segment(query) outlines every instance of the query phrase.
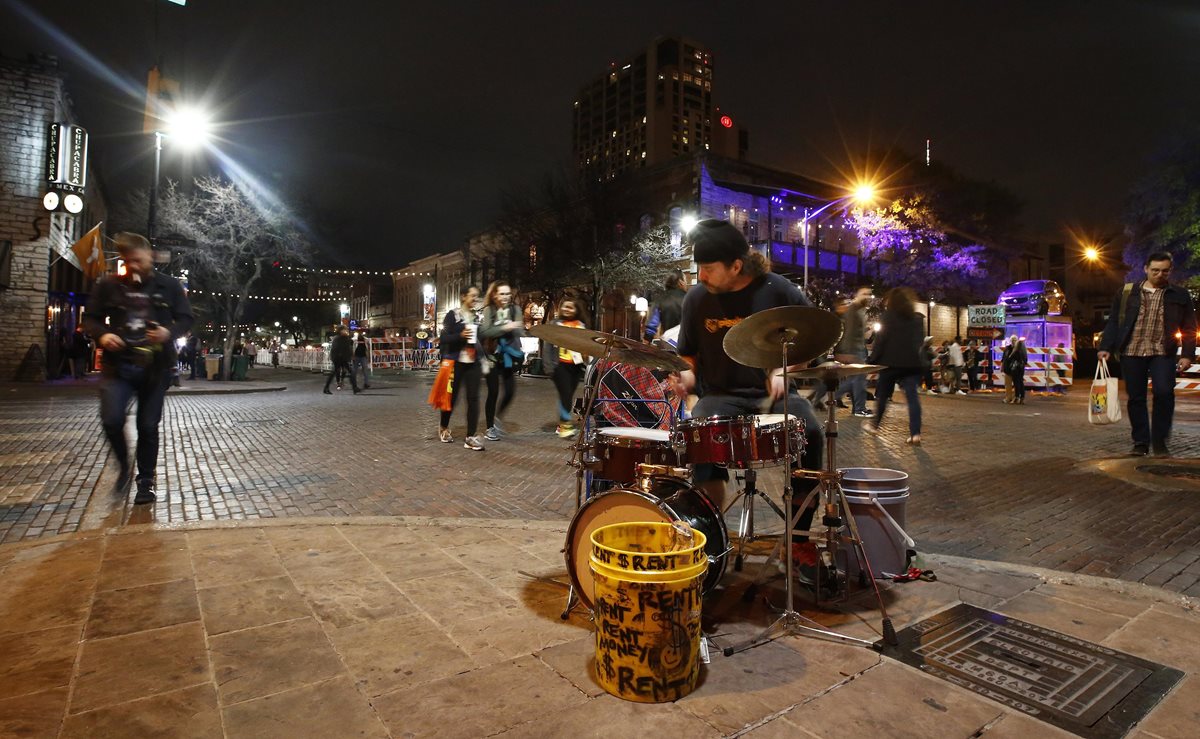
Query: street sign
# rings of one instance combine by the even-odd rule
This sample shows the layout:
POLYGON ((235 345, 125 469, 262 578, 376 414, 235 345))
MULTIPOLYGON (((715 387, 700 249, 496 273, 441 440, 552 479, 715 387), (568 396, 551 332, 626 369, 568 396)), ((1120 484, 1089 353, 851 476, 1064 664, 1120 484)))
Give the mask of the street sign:
POLYGON ((967 337, 972 339, 997 340, 1003 339, 1005 334, 1003 328, 987 327, 968 327, 967 332, 967 337))
POLYGON ((1005 305, 969 305, 968 310, 968 327, 983 327, 990 328, 1006 326, 1006 320, 1005 305))

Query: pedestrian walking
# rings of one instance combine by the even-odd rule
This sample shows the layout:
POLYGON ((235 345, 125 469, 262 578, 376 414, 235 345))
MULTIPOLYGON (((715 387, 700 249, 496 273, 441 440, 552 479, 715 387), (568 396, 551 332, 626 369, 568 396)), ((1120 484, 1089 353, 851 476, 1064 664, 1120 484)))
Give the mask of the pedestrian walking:
POLYGON ((89 358, 91 353, 91 345, 81 324, 73 333, 68 350, 68 354, 73 378, 80 379, 87 375, 89 358))
POLYGON ((330 387, 335 378, 348 374, 354 395, 363 391, 358 387, 355 376, 350 370, 350 365, 353 355, 353 345, 347 328, 342 325, 330 343, 329 355, 333 368, 323 390, 324 394, 332 394, 330 387))
POLYGON ((524 325, 520 311, 512 303, 513 288, 506 282, 497 280, 489 286, 485 295, 485 304, 479 330, 484 342, 485 353, 492 366, 486 374, 487 395, 485 405, 487 427, 486 438, 493 441, 500 440, 502 433, 502 417, 514 398, 515 388, 515 376, 524 359, 520 349, 520 339, 524 334, 524 325), (503 400, 499 398, 503 385, 503 400))
POLYGON ((1125 286, 1115 297, 1099 346, 1098 359, 1102 362, 1119 353, 1121 374, 1125 382, 1133 447, 1131 453, 1136 456, 1170 456, 1167 442, 1172 428, 1176 371, 1185 371, 1191 366, 1195 354, 1197 325, 1194 304, 1187 290, 1169 283, 1173 258, 1166 251, 1149 254, 1144 266, 1145 279, 1125 286), (1153 399, 1152 418, 1147 409, 1147 383, 1152 385, 1153 399))
POLYGON ((1003 379, 1004 391, 1005 396, 1003 402, 1007 404, 1012 404, 1015 400, 1015 389, 1013 383, 1013 379, 1010 370, 1010 358, 1015 347, 1016 335, 1005 338, 1002 346, 1000 366, 1003 379))
POLYGON ((279 368, 281 347, 280 343, 277 339, 272 342, 270 349, 272 365, 273 368, 279 368))
MULTIPOLYGON (((841 339, 835 349, 835 360, 844 363, 864 363, 867 355, 865 339, 867 309, 874 296, 870 286, 863 286, 856 289, 853 297, 841 302, 836 311, 842 315, 843 331, 841 339)), ((866 408, 867 388, 867 376, 863 373, 842 378, 835 392, 835 401, 840 407, 843 394, 849 392, 851 399, 852 416, 870 418, 873 414, 866 408)))
POLYGON ((1024 404, 1026 392, 1024 379, 1026 367, 1028 363, 1028 356, 1023 337, 1019 336, 1012 336, 1007 357, 1004 361, 1003 368, 1006 374, 1011 378, 1012 392, 1012 404, 1024 404))
MULTIPOLYGON (((570 438, 579 432, 574 422, 573 405, 574 394, 583 378, 587 360, 582 354, 562 347, 556 347, 547 342, 548 359, 553 363, 551 375, 558 394, 558 423, 556 431, 560 438, 570 438)), ((553 324, 574 328, 587 328, 586 315, 582 306, 576 298, 568 297, 561 300, 553 324)))
POLYGON ((354 356, 352 370, 352 374, 356 375, 361 369, 363 381, 362 386, 364 390, 370 388, 370 351, 367 339, 365 334, 360 333, 354 351, 354 356))
POLYGON ((438 441, 449 444, 453 439, 449 426, 454 407, 460 395, 465 394, 467 405, 467 425, 464 448, 474 451, 481 451, 485 448, 478 434, 482 348, 479 343, 480 334, 475 312, 475 306, 479 299, 479 289, 472 286, 467 288, 460 294, 460 308, 448 311, 444 319, 439 342, 441 360, 452 362, 449 408, 441 407, 438 441))
POLYGON ((250 369, 255 367, 257 352, 257 346, 252 339, 248 339, 245 345, 244 352, 247 358, 247 365, 250 369))
MULTIPOLYGON (((921 345, 920 354, 922 361, 922 381, 927 394, 936 394, 936 384, 934 380, 934 371, 937 365, 937 351, 933 346, 933 336, 925 336, 921 345)), ((878 381, 876 394, 878 399, 878 381)))
POLYGON ((176 361, 175 338, 187 334, 193 322, 192 308, 178 280, 154 270, 150 242, 140 235, 123 231, 113 239, 126 267, 126 275, 106 275, 96 283, 83 318, 88 332, 103 350, 100 417, 111 451, 118 461, 120 469, 115 492, 126 494, 133 477, 124 430, 130 404, 136 397, 136 504, 150 503, 156 499, 155 479, 159 442, 159 429, 165 397, 176 361))
POLYGON ((893 390, 898 383, 905 394, 909 421, 909 435, 905 442, 915 446, 921 445, 922 415, 918 389, 918 384, 923 373, 928 342, 922 339, 924 328, 924 316, 915 311, 916 294, 909 288, 894 288, 885 295, 883 312, 868 363, 884 365, 878 376, 874 419, 863 426, 868 434, 878 435, 893 390))

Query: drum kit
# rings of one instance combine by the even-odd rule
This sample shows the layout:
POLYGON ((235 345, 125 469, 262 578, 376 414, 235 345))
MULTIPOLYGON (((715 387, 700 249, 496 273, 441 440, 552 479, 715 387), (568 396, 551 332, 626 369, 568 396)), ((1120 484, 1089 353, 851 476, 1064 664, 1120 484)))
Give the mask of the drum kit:
MULTIPOLYGON (((722 345, 726 354, 740 364, 769 371, 782 369, 785 388, 793 378, 822 379, 829 394, 829 411, 825 426, 825 469, 817 470, 795 469, 805 444, 803 419, 789 413, 785 393, 782 414, 710 417, 681 420, 671 416, 669 429, 595 427, 590 422, 572 444, 569 464, 576 475, 575 511, 563 547, 570 584, 563 619, 579 604, 592 610, 591 534, 600 527, 617 523, 682 521, 705 534, 709 568, 701 591, 708 593, 723 579, 732 547, 725 522, 725 513, 690 481, 694 464, 713 464, 738 472, 745 482, 731 506, 742 503, 735 569, 741 569, 745 545, 754 538, 753 506, 759 498, 787 523, 775 550, 764 565, 765 573, 778 553, 787 566, 786 603, 778 618, 750 641, 724 649, 727 655, 789 633, 804 633, 869 646, 873 643, 830 631, 795 610, 792 538, 800 514, 816 497, 822 528, 801 532, 815 542, 821 564, 815 594, 845 593, 848 579, 839 567, 850 556, 858 557, 859 571, 870 579, 882 616, 883 639, 892 644, 896 638, 840 484, 841 474, 835 466, 837 430, 832 396, 840 378, 877 371, 879 366, 827 363, 799 371, 789 369, 825 355, 841 337, 841 320, 828 311, 799 306, 787 306, 754 313, 729 330, 722 345), (782 508, 756 486, 758 471, 781 465, 784 483, 782 508), (793 477, 813 479, 818 483, 801 507, 791 507, 793 477), (616 486, 602 491, 596 480, 606 480, 616 486)), ((620 336, 584 329, 545 324, 530 329, 529 334, 565 349, 596 358, 598 368, 628 365, 666 373, 691 369, 685 361, 669 351, 620 336)), ((597 402, 668 402, 657 399, 599 397, 599 370, 587 379, 579 411, 585 421, 592 419, 597 402)))

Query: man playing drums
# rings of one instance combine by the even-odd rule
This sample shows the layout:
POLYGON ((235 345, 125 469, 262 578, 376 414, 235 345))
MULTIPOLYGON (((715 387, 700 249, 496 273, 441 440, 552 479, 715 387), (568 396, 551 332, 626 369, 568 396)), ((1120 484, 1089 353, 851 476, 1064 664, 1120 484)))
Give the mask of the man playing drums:
MULTIPOLYGON (((812 305, 800 289, 783 277, 770 273, 768 261, 760 254, 751 252, 742 232, 726 221, 711 219, 700 221, 689 234, 700 282, 688 292, 683 302, 677 353, 692 365, 692 370, 681 373, 682 390, 695 393, 700 397, 692 411, 693 420, 714 416, 732 417, 783 412, 784 383, 781 368, 767 371, 738 364, 724 352, 723 341, 728 330, 753 313, 781 306, 812 305)), ((800 462, 805 469, 821 469, 823 453, 823 432, 810 403, 788 388, 787 412, 803 420, 806 443, 800 462)), ((693 478, 723 511, 726 471, 712 464, 696 464, 693 478)), ((794 545, 792 554, 802 581, 815 582, 817 555, 814 545, 803 539, 794 545)), ((814 480, 792 479, 794 505, 799 505, 816 484, 814 480)), ((798 530, 810 529, 813 509, 812 505, 799 517, 798 530)))

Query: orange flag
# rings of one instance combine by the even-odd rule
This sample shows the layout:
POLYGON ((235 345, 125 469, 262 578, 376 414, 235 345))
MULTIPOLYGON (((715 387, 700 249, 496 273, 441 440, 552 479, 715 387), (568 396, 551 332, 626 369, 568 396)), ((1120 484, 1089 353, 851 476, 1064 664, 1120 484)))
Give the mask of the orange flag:
POLYGON ((80 269, 88 279, 95 279, 105 273, 105 262, 100 228, 102 224, 98 223, 79 240, 71 248, 78 262, 80 269))

